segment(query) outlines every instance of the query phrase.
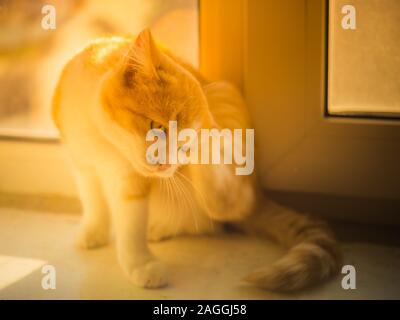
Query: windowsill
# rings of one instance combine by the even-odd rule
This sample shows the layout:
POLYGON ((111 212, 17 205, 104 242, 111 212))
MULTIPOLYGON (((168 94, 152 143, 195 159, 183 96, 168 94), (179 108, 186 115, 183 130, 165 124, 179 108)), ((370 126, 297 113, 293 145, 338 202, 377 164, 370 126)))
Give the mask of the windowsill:
POLYGON ((30 141, 53 142, 59 142, 59 134, 56 130, 50 129, 31 129, 9 128, 0 128, 0 139, 8 139, 26 141, 30 141))
POLYGON ((37 115, 21 112, 11 115, 2 115, 0 119, 0 138, 31 140, 48 141, 59 140, 59 132, 47 114, 46 115, 37 115))
POLYGON ((36 139, 32 138, 29 140, 22 136, 18 138, 14 136, 7 139, 0 139, 0 192, 11 194, 28 194, 51 195, 70 197, 77 197, 76 189, 72 174, 72 169, 69 163, 68 157, 65 151, 55 138, 45 138, 41 136, 36 139), (45 141, 50 143, 42 143, 45 141))
POLYGON ((399 248, 356 242, 343 242, 344 264, 353 264, 357 269, 357 290, 343 290, 340 285, 342 278, 340 274, 329 282, 314 289, 291 295, 279 295, 249 286, 241 280, 245 275, 261 266, 270 265, 286 252, 282 248, 266 240, 234 234, 214 236, 182 237, 151 244, 151 249, 157 257, 171 266, 171 286, 157 290, 145 290, 133 286, 118 265, 113 245, 91 251, 81 251, 74 248, 73 243, 79 220, 77 215, 62 214, 58 215, 3 208, 0 212, 0 254, 12 258, 16 268, 27 261, 36 263, 20 277, 14 273, 13 279, 3 279, 7 285, 0 292, 0 299, 170 299, 334 299, 399 299, 398 289, 400 261, 399 248), (43 290, 41 286, 43 275, 40 267, 36 268, 38 260, 55 267, 57 271, 57 290, 43 290))
POLYGON ((80 200, 76 197, 71 197, 56 195, 54 194, 50 195, 38 194, 24 194, 10 193, 0 192, 0 208, 11 208, 19 210, 26 210, 32 212, 44 212, 59 213, 80 214, 82 210, 80 200))

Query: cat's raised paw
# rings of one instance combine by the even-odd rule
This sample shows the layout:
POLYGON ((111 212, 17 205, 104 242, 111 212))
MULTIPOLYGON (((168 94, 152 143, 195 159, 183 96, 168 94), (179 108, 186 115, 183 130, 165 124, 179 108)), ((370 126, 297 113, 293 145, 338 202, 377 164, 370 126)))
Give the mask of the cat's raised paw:
POLYGON ((76 236, 75 243, 78 248, 85 249, 93 249, 101 247, 107 245, 109 241, 109 234, 108 230, 103 230, 106 228, 102 228, 88 225, 81 225, 76 236))
POLYGON ((140 287, 152 289, 164 287, 168 284, 168 274, 166 266, 163 263, 156 260, 152 260, 139 267, 132 269, 130 276, 131 281, 136 285, 140 287))

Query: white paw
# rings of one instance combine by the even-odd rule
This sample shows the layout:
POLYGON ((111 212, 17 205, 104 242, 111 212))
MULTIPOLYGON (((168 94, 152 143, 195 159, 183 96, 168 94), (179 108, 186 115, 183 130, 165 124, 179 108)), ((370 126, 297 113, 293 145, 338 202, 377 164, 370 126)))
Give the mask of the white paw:
POLYGON ((89 225, 82 224, 79 228, 76 238, 75 244, 78 248, 87 249, 92 249, 104 246, 109 243, 109 231, 104 227, 89 225))
POLYGON ((166 286, 168 283, 168 274, 166 266, 161 262, 153 259, 140 266, 135 267, 128 271, 130 279, 134 285, 144 288, 160 288, 166 286))

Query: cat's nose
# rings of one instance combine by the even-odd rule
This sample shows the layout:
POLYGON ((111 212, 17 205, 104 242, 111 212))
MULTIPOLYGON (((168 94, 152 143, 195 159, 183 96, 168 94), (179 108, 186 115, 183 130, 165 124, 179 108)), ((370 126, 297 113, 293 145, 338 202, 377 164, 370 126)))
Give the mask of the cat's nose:
POLYGON ((167 169, 171 167, 171 165, 169 164, 158 164, 158 170, 161 171, 167 170, 167 169))

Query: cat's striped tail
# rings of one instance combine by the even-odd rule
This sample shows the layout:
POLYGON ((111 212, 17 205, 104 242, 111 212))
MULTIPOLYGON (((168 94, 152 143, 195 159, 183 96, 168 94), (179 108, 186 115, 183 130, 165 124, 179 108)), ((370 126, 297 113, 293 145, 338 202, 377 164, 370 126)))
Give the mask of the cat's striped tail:
POLYGON ((332 233, 324 223, 298 213, 272 202, 266 201, 259 212, 253 215, 240 223, 240 227, 246 232, 269 237, 288 248, 288 253, 282 258, 275 263, 257 270, 245 277, 245 280, 257 286, 271 291, 282 292, 291 292, 306 288, 330 278, 338 272, 341 261, 341 254, 337 243, 332 233))

